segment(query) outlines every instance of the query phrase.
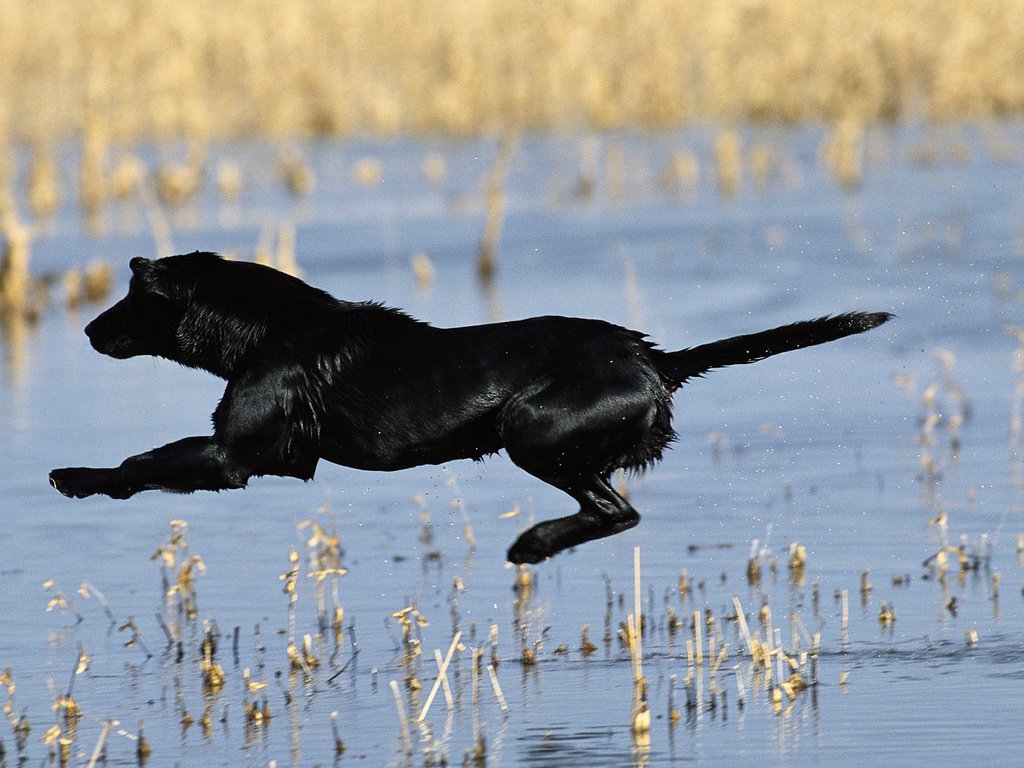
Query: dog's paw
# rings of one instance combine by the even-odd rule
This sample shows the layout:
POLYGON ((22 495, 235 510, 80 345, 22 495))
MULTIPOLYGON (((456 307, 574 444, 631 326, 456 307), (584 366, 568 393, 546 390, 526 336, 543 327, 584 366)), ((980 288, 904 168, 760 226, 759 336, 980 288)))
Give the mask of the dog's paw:
POLYGON ((508 561, 514 564, 534 564, 554 556, 566 549, 588 539, 588 527, 578 514, 566 517, 542 522, 523 532, 508 550, 507 555, 508 561))
POLYGON ((550 551, 550 545, 543 541, 542 537, 538 535, 534 527, 520 535, 507 552, 507 560, 515 565, 526 564, 535 564, 549 557, 554 553, 550 551))
POLYGON ((66 497, 73 498, 85 498, 98 492, 91 479, 96 471, 86 468, 63 468, 52 470, 49 475, 49 481, 51 486, 66 497))
POLYGON ((639 522, 639 514, 630 508, 627 513, 613 517, 609 516, 603 517, 582 513, 542 522, 523 532, 508 550, 507 559, 514 564, 534 564, 568 549, 587 542, 615 534, 633 527, 639 522))

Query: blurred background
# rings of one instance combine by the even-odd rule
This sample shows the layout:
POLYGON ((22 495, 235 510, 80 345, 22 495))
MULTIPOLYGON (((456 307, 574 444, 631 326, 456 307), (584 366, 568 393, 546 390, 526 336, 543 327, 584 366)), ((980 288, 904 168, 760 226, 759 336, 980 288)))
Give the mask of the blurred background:
MULTIPOLYGON (((85 233, 99 235, 110 202, 140 199, 159 253, 172 245, 161 208, 184 206, 208 189, 230 202, 273 174, 297 197, 314 191, 318 177, 339 169, 312 163, 316 147, 359 137, 501 138, 498 155, 477 171, 489 219, 501 218, 507 167, 519 136, 555 133, 585 137, 566 154, 580 167, 571 191, 584 198, 601 188, 620 195, 638 160, 615 146, 603 153, 592 138, 641 133, 665 136, 697 125, 710 134, 705 147, 680 139, 642 181, 692 194, 709 177, 726 197, 736 195, 745 176, 763 186, 787 178, 786 130, 813 125, 816 157, 840 186, 856 189, 871 161, 870 126, 925 125, 926 136, 908 150, 916 163, 966 159, 977 150, 1007 162, 1020 148, 995 126, 1018 117, 1024 104, 1024 42, 1019 3, 1011 1, 822 3, 809 0, 710 2, 562 0, 541 7, 486 0, 390 3, 367 0, 295 0, 284 4, 255 0, 213 5, 194 0, 170 4, 140 0, 98 6, 69 0, 5 1, 0 49, 0 223, 4 237, 3 306, 35 309, 26 275, 31 240, 46 238, 49 222, 75 210, 89 223, 85 233), (967 123, 986 126, 978 137, 949 136, 945 127, 967 123), (263 142, 262 162, 252 163, 237 142, 263 142), (770 137, 744 137, 744 126, 771 126, 770 137)), ((350 180, 368 187, 383 182, 381 156, 346 158, 350 180)), ((449 173, 445 153, 424 149, 417 165, 425 179, 440 185, 449 173)), ((70 276, 71 301, 97 293, 107 277, 99 264, 88 274, 70 276)), ((492 250, 502 226, 493 221, 481 246, 492 250)))

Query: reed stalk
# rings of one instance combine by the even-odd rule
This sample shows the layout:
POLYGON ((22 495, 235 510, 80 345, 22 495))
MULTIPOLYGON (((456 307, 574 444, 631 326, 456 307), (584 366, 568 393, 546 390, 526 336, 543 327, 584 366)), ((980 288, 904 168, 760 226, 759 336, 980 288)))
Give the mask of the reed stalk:
POLYGON ((445 658, 439 669, 438 675, 430 692, 420 712, 415 719, 421 723, 425 718, 436 695, 439 688, 446 679, 446 672, 454 653, 458 646, 462 633, 460 631, 455 633, 445 658))

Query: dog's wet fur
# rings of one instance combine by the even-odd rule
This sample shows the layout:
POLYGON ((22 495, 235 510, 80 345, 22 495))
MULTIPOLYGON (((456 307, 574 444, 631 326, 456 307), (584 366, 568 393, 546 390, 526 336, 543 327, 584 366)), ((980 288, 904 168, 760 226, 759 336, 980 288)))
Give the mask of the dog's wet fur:
POLYGON ((144 490, 183 492, 243 488, 252 476, 275 475, 311 479, 320 459, 364 470, 391 470, 486 456, 504 449, 514 464, 571 496, 580 506, 575 514, 542 522, 525 531, 507 552, 512 563, 535 563, 576 545, 632 528, 640 515, 609 483, 615 469, 641 470, 657 461, 675 436, 671 423, 671 396, 685 382, 718 367, 745 363, 869 330, 891 319, 888 313, 849 313, 815 319, 672 352, 657 349, 643 334, 602 321, 552 316, 466 327, 438 329, 381 304, 344 302, 291 276, 260 265, 223 260, 215 254, 199 252, 155 260, 132 258, 129 294, 85 327, 93 348, 116 359, 150 354, 208 371, 228 381, 225 393, 213 415, 213 436, 189 437, 129 458, 113 469, 65 468, 50 472, 51 485, 68 497, 104 494, 121 500, 144 490))

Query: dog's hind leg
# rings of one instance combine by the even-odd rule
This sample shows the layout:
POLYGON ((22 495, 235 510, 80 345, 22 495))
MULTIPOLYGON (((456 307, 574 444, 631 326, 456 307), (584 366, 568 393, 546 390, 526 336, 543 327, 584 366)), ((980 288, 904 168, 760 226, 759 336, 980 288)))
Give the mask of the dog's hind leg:
POLYGON ((551 386, 524 396, 505 412, 501 431, 510 459, 524 470, 568 494, 580 504, 576 514, 539 523, 522 534, 507 552, 512 563, 535 563, 568 548, 626 530, 639 523, 639 513, 610 486, 609 477, 616 467, 637 465, 636 457, 653 455, 650 445, 657 447, 667 439, 661 421, 664 410, 656 395, 621 379, 611 382, 596 379, 569 387, 551 386))
POLYGON ((575 514, 539 523, 521 534, 509 549, 507 556, 510 562, 517 564, 538 562, 571 547, 600 538, 610 536, 633 527, 639 522, 640 517, 636 510, 613 489, 607 480, 595 475, 567 485, 557 480, 541 478, 563 490, 579 502, 580 510, 575 514))

